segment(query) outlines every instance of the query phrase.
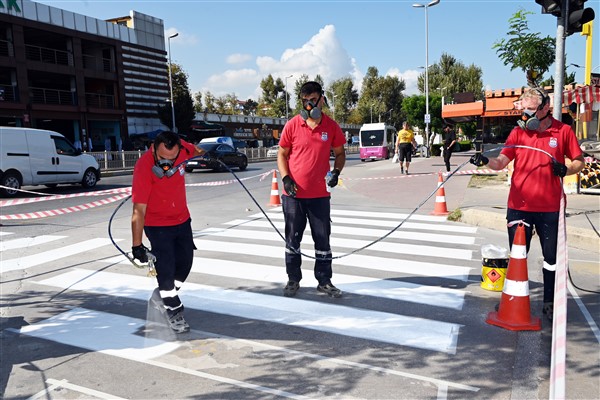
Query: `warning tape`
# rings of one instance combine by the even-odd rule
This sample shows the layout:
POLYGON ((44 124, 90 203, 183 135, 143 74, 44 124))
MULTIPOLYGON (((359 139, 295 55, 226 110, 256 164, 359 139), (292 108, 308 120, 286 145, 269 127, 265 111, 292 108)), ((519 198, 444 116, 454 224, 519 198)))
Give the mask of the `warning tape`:
MULTIPOLYGON (((399 179, 421 177, 426 176, 437 175, 437 172, 433 172, 429 173, 421 173, 405 175, 400 175, 384 177, 375 177, 357 178, 353 178, 345 177, 344 180, 380 180, 399 179)), ((454 175, 484 175, 497 174, 501 172, 508 172, 508 169, 497 170, 489 169, 473 169, 475 170, 458 171, 454 172, 454 175)), ((442 174, 446 176, 450 174, 450 171, 442 174)))
MULTIPOLYGON (((0 220, 13 220, 36 219, 49 217, 87 210, 93 208, 104 205, 114 203, 114 202, 125 198, 131 195, 131 187, 106 190, 65 195, 48 195, 41 193, 44 197, 25 199, 13 199, 0 202, 0 206, 4 206, 32 203, 36 202, 86 196, 97 196, 111 194, 119 194, 112 197, 80 205, 58 209, 25 213, 6 215, 0 215, 0 220)), ((186 184, 186 186, 219 186, 238 182, 235 180, 225 180, 192 184, 186 184)), ((274 170, 269 171, 258 175, 241 178, 240 181, 252 179, 258 177, 262 181, 266 176, 270 176, 274 170)), ((33 192, 24 191, 30 193, 37 193, 33 192)))
POLYGON ((12 220, 35 219, 43 218, 66 214, 86 210, 118 201, 129 196, 129 193, 125 193, 105 199, 99 200, 89 203, 81 205, 51 210, 28 213, 24 213, 7 215, 0 215, 0 220, 12 220))

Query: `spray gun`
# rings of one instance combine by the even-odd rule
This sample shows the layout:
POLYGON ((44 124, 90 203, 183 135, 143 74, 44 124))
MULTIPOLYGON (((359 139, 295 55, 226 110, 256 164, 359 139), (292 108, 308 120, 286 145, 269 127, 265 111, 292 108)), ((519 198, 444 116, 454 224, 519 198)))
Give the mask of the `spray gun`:
POLYGON ((157 274, 155 268, 156 257, 151 252, 149 249, 145 248, 146 256, 148 261, 144 263, 140 262, 134 258, 132 254, 126 254, 126 256, 133 265, 137 268, 143 269, 148 268, 147 276, 151 277, 155 277, 157 274))

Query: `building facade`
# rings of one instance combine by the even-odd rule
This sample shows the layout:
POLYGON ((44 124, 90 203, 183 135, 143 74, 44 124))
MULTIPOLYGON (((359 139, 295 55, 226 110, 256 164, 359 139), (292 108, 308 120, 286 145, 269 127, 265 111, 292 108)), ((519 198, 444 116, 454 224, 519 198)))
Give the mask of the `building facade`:
POLYGON ((157 106, 165 104, 169 97, 168 70, 163 20, 133 11, 127 16, 105 21, 27 0, 2 0, 0 4, 0 126, 22 126, 53 130, 62 133, 80 148, 90 150, 120 150, 127 136, 165 129, 156 114, 157 106))

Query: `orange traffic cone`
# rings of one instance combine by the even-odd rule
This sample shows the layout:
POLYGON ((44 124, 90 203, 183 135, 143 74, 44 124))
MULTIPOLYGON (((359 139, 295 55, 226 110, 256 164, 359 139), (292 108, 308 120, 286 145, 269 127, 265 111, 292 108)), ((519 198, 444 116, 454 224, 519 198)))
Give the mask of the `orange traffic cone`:
POLYGON ((511 250, 510 258, 500 304, 497 312, 489 312, 486 322, 490 324, 502 327, 509 330, 541 330, 541 322, 539 318, 531 316, 530 309, 526 246, 524 225, 521 221, 517 228, 511 250))
POLYGON ((438 179, 438 189, 436 195, 434 210, 431 214, 434 215, 447 215, 449 214, 446 203, 445 196, 445 190, 442 184, 443 182, 442 174, 440 171, 438 174, 439 178, 438 179))
POLYGON ((277 175, 276 171, 274 171, 273 174, 271 192, 270 201, 269 205, 272 206, 277 206, 281 205, 281 203, 279 193, 277 175))

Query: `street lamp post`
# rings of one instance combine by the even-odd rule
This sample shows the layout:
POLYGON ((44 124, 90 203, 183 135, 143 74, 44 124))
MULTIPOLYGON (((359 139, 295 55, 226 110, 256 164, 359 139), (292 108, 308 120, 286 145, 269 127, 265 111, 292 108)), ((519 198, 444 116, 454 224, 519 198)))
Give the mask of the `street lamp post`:
POLYGON ((372 103, 370 109, 370 117, 371 121, 369 122, 373 123, 373 107, 374 103, 372 103))
POLYGON ((170 92, 172 120, 172 131, 177 133, 177 128, 175 122, 174 100, 173 96, 172 73, 171 53, 170 44, 171 39, 177 37, 179 33, 176 33, 168 37, 168 41, 169 63, 169 80, 170 92))
POLYGON ((288 119, 288 98, 287 79, 293 77, 293 73, 292 75, 286 76, 285 79, 285 99, 286 117, 286 122, 288 119))
MULTIPOLYGON (((427 144, 428 150, 430 145, 429 143, 430 139, 429 132, 430 117, 429 112, 429 97, 428 74, 429 61, 428 58, 428 8, 436 5, 440 3, 440 0, 434 0, 426 4, 422 4, 416 3, 411 6, 418 8, 425 8, 425 16, 426 44, 425 48, 426 52, 425 75, 425 86, 426 108, 425 122, 426 126, 425 132, 427 140, 427 144)), ((430 154, 430 151, 427 152, 430 154)))

